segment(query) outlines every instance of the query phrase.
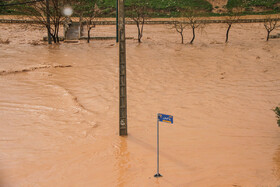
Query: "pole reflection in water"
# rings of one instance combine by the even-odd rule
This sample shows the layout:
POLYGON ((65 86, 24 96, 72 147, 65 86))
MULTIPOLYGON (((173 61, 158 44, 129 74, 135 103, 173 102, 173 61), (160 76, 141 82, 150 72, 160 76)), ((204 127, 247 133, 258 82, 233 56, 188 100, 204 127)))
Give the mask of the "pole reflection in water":
POLYGON ((117 181, 119 187, 125 186, 126 182, 129 179, 127 178, 128 174, 127 173, 130 167, 130 153, 128 152, 127 145, 127 137, 119 137, 120 139, 119 145, 115 153, 116 161, 116 168, 118 175, 117 181))

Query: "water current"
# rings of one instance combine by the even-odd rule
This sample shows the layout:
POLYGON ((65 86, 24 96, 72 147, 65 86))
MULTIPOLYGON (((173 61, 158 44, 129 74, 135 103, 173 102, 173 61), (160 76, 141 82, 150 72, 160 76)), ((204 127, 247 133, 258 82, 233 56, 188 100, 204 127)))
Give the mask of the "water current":
MULTIPOLYGON (((224 44, 226 25, 218 24, 209 25, 201 32, 197 32, 197 37, 193 45, 181 44, 179 34, 164 25, 145 25, 143 43, 139 44, 134 40, 127 40, 128 137, 118 137, 118 45, 113 41, 92 41, 89 45, 83 41, 77 44, 69 43, 49 46, 40 41, 46 30, 33 26, 0 24, 0 38, 10 40, 11 44, 0 44, 0 186, 216 186, 271 186, 275 187, 280 185, 280 130, 276 123, 276 119, 272 109, 280 103, 280 43, 278 39, 265 42, 265 29, 261 23, 233 25, 228 44, 224 44), (152 176, 156 173, 156 113, 166 113, 174 116, 174 125, 160 124, 160 172, 164 177, 156 179, 152 176)), ((97 26, 93 31, 92 36, 113 36, 115 31, 113 26, 97 26)), ((136 26, 127 26, 127 36, 136 37, 136 26)), ((185 31, 185 43, 191 38, 190 29, 185 31)))

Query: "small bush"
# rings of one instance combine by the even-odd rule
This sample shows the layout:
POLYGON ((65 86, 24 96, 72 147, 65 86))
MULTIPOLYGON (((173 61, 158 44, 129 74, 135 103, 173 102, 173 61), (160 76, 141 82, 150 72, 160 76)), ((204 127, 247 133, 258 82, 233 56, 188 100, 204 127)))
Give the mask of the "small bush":
POLYGON ((268 9, 274 8, 275 4, 276 6, 278 2, 279 4, 279 0, 245 0, 247 1, 243 0, 228 0, 227 7, 229 9, 231 9, 239 6, 248 7, 264 7, 268 9))
POLYGON ((277 123, 280 128, 280 107, 276 107, 276 108, 272 110, 275 112, 277 119, 277 123))

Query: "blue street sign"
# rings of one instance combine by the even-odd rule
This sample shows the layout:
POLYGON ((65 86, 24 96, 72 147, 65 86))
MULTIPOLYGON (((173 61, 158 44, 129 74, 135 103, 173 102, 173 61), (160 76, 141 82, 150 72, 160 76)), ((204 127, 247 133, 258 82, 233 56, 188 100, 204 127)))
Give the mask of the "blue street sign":
POLYGON ((159 172, 159 122, 164 122, 168 123, 173 124, 173 116, 170 115, 160 114, 161 113, 157 114, 157 173, 153 176, 156 177, 162 177, 162 176, 159 172))
POLYGON ((158 119, 160 122, 164 122, 168 123, 173 124, 173 116, 169 115, 162 114, 158 114, 158 119))

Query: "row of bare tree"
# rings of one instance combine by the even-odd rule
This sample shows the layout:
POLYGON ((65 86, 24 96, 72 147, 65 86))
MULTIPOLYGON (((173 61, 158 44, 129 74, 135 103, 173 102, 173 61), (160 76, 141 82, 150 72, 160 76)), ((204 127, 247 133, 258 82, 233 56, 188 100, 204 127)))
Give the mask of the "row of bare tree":
MULTIPOLYGON (((94 17, 98 15, 99 11, 96 5, 97 0, 81 0, 77 1, 73 0, 43 0, 30 4, 26 4, 14 7, 21 14, 29 17, 30 19, 38 21, 42 26, 46 27, 48 32, 51 36, 54 43, 59 43, 59 31, 61 23, 65 21, 67 17, 63 13, 63 9, 68 6, 71 6, 76 15, 79 15, 81 24, 86 24, 88 33, 88 39, 90 36, 90 31, 95 25, 93 21, 94 17), (47 17, 51 18, 50 19, 50 23, 48 23, 47 17)), ((21 1, 24 3, 24 0, 21 1)), ((89 43, 89 38, 88 41, 89 43)))
MULTIPOLYGON (((197 17, 193 16, 193 14, 184 14, 187 16, 178 19, 174 21, 172 26, 170 28, 174 29, 180 34, 181 38, 181 43, 184 44, 184 32, 187 28, 191 28, 192 32, 192 38, 190 42, 188 43, 193 44, 195 37, 195 30, 197 29, 201 29, 201 30, 205 28, 206 23, 201 20, 197 17)), ((270 17, 272 16, 267 16, 264 20, 264 26, 267 32, 266 40, 268 41, 270 37, 270 33, 275 29, 279 27, 278 20, 280 19, 274 18, 270 17)), ((235 24, 239 23, 240 16, 236 14, 234 14, 229 16, 225 17, 225 22, 227 25, 226 36, 225 43, 227 43, 229 39, 229 33, 231 28, 233 24, 235 24)))
MULTIPOLYGON (((66 18, 62 11, 65 6, 71 6, 76 15, 79 15, 81 28, 83 24, 86 24, 88 36, 88 43, 90 40, 90 32, 93 27, 95 27, 94 19, 102 12, 96 5, 98 0, 49 0, 49 7, 47 10, 47 0, 43 0, 32 4, 27 4, 23 6, 19 6, 18 9, 19 12, 30 17, 31 19, 35 19, 41 23, 41 25, 45 26, 51 36, 54 43, 59 43, 59 33, 60 23, 64 21, 66 18), (50 18, 50 24, 48 24, 47 17, 48 15, 50 18)), ((196 30, 198 29, 202 30, 206 24, 199 17, 201 13, 199 10, 193 9, 187 9, 182 12, 181 10, 181 18, 180 18, 173 22, 171 28, 176 30, 180 34, 181 38, 181 43, 184 44, 184 30, 187 28, 191 28, 192 32, 192 40, 188 43, 192 44, 194 42, 196 35, 196 30)), ((126 8, 126 15, 132 19, 135 23, 137 27, 138 39, 139 44, 143 36, 144 26, 146 22, 150 17, 152 11, 148 8, 149 0, 127 0, 128 4, 126 8)), ((227 43, 229 38, 229 33, 232 25, 238 23, 242 11, 242 7, 233 11, 231 11, 228 16, 225 17, 225 21, 228 26, 226 33, 226 38, 225 42, 227 43)), ((270 33, 279 26, 278 24, 278 20, 268 16, 265 20, 264 25, 267 32, 267 42, 269 39, 270 33)))
MULTIPOLYGON (((88 39, 87 40, 89 44, 90 40, 90 33, 91 29, 95 27, 94 21, 97 16, 103 12, 97 7, 97 0, 38 0, 37 2, 30 4, 24 4, 25 0, 20 0, 19 4, 22 4, 14 8, 21 14, 29 17, 29 19, 36 20, 42 25, 47 28, 48 32, 51 36, 54 43, 59 43, 59 35, 60 24, 65 21, 69 20, 67 16, 63 15, 63 8, 70 5, 73 9, 74 13, 80 17, 80 28, 85 24, 87 28, 88 39), (50 23, 48 22, 47 17, 51 18, 50 19, 50 23)), ((127 16, 136 22, 138 30, 138 41, 141 42, 144 24, 149 15, 147 10, 147 6, 148 0, 134 0, 130 2, 128 0, 129 6, 127 9, 127 16)))
MULTIPOLYGON (((201 30, 205 29, 206 22, 200 19, 201 11, 197 9, 193 8, 188 8, 190 9, 181 10, 181 17, 172 23, 171 29, 175 29, 179 33, 181 37, 181 43, 184 44, 184 30, 187 28, 191 28, 192 32, 192 40, 188 43, 193 44, 196 36, 196 29, 201 30)), ((143 28, 145 23, 150 17, 150 12, 151 12, 148 8, 149 0, 134 0, 134 5, 130 6, 127 12, 128 17, 130 17, 136 24, 138 32, 138 41, 140 44, 143 34, 143 28)), ((240 18, 244 9, 244 5, 247 4, 246 0, 240 0, 239 6, 233 9, 229 10, 228 14, 225 18, 225 23, 229 26, 227 27, 225 43, 227 43, 229 39, 229 33, 231 28, 233 24, 239 23, 240 18)), ((280 17, 274 18, 271 16, 267 16, 264 22, 264 26, 267 32, 266 40, 268 41, 270 37, 270 33, 275 29, 280 26, 278 23, 280 17)))

